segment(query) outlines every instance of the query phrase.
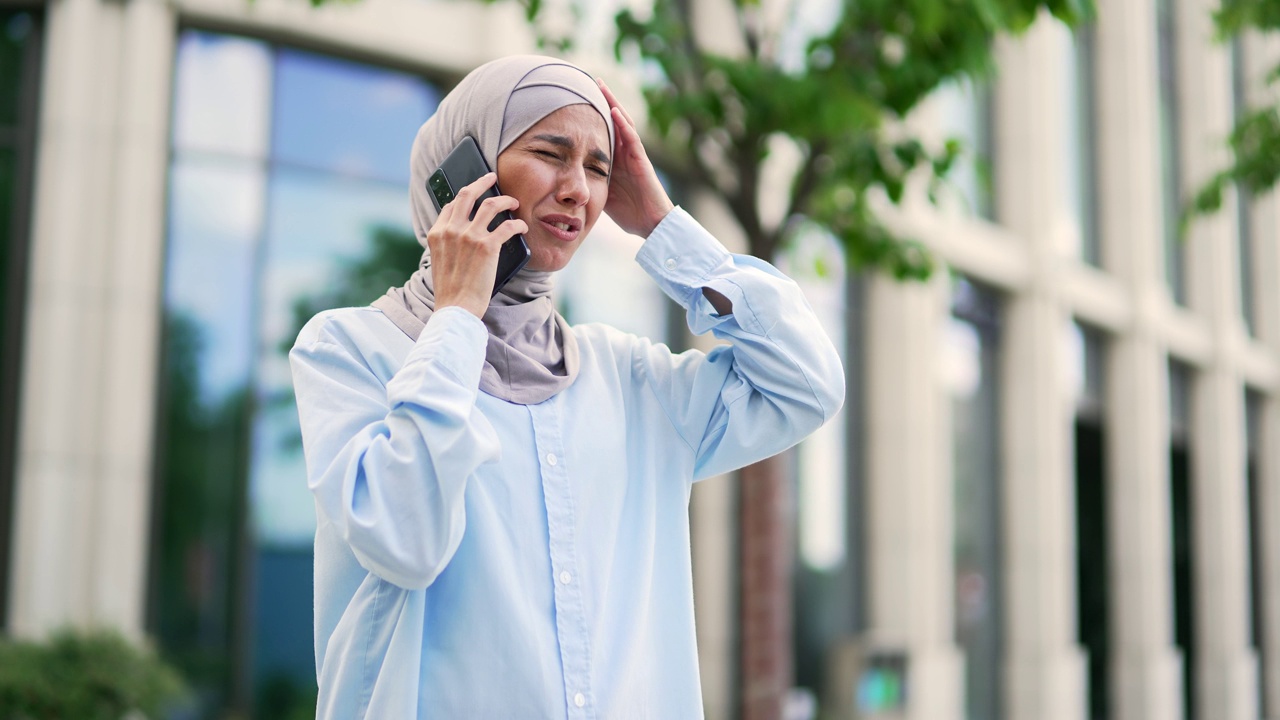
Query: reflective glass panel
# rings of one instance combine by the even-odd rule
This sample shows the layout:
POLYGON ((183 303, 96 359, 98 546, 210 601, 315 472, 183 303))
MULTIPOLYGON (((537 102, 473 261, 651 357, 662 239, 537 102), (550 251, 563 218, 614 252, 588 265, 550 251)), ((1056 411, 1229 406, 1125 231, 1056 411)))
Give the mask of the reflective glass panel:
MULTIPOLYGON (((292 400, 292 383, 286 352, 311 312, 311 299, 342 279, 345 268, 368 261, 375 233, 382 228, 392 229, 413 244, 415 263, 400 267, 401 284, 415 268, 420 249, 407 222, 407 200, 403 185, 351 179, 336 175, 281 167, 272 174, 266 241, 259 264, 261 296, 256 308, 257 338, 256 384, 259 410, 255 418, 251 497, 254 533, 259 544, 310 548, 315 530, 314 506, 306 485, 297 412, 292 400), (294 309, 306 306, 306 314, 294 309)), ((357 304, 369 304, 388 287, 372 289, 357 304)))
POLYGON ((1103 408, 1105 397, 1105 339, 1100 332, 1073 322, 1070 327, 1068 346, 1073 350, 1068 362, 1073 369, 1076 406, 1074 429, 1074 453, 1076 520, 1076 560, 1078 639, 1087 656, 1087 717, 1091 720, 1106 720, 1109 716, 1110 665, 1109 576, 1110 557, 1107 507, 1106 438, 1103 408))
POLYGON ((340 174, 408 183, 409 149, 421 124, 433 111, 439 99, 434 88, 421 79, 412 75, 300 51, 281 49, 276 67, 275 115, 272 136, 272 154, 277 162, 324 170, 340 174))
POLYGON ((1076 239, 1075 255, 1091 265, 1100 266, 1102 262, 1097 210, 1096 128, 1095 29, 1092 25, 1081 26, 1073 35, 1068 56, 1063 60, 1064 78, 1062 85, 1065 94, 1067 136, 1065 161, 1068 173, 1066 185, 1075 219, 1072 236, 1076 239))
POLYGON ((11 246, 15 241, 13 223, 17 166, 17 154, 14 148, 0 145, 0 278, 5 284, 5 289, 0 291, 0 340, 6 341, 5 353, 9 352, 7 345, 10 316, 13 311, 9 306, 10 300, 8 289, 11 255, 17 255, 11 246))
POLYGON ((27 294, 27 262, 31 217, 36 115, 41 54, 42 16, 37 10, 0 10, 0 618, 7 614, 12 484, 16 463, 17 427, 25 302, 27 294))
POLYGON ((22 96, 24 79, 27 75, 28 49, 36 39, 36 19, 31 11, 9 11, 0 13, 0 127, 17 125, 23 117, 22 96))
POLYGON ((860 532, 859 436, 857 426, 860 370, 861 306, 861 278, 847 276, 839 244, 827 234, 808 229, 780 256, 778 266, 798 283, 845 362, 846 401, 842 410, 826 425, 800 443, 797 453, 796 524, 794 587, 794 649, 796 684, 817 703, 820 715, 835 704, 844 688, 831 684, 831 660, 840 646, 854 637, 860 628, 863 607, 860 532))
POLYGON ((964 279, 956 279, 952 299, 952 317, 944 337, 942 351, 952 396, 954 527, 954 609, 956 641, 965 654, 965 716, 970 720, 996 720, 1002 716, 1000 687, 1001 655, 1001 539, 999 369, 1000 301, 994 292, 964 279))
POLYGON ((1273 708, 1269 707, 1266 685, 1274 655, 1267 652, 1267 590, 1266 573, 1267 563, 1275 557, 1275 549, 1265 547, 1264 522, 1268 521, 1266 510, 1267 493, 1263 488, 1263 444, 1262 431, 1264 406, 1267 401, 1265 395, 1252 388, 1247 388, 1245 394, 1246 426, 1246 459, 1248 515, 1251 626, 1250 643, 1258 661, 1258 706, 1261 718, 1274 717, 1273 708))
MULTIPOLYGON (((799 447, 798 548, 804 566, 820 572, 835 571, 845 562, 847 551, 847 510, 845 460, 845 426, 843 409, 835 418, 806 439, 799 447)), ((835 240, 826 234, 814 231, 800 235, 786 253, 780 265, 801 287, 832 341, 841 349, 845 349, 845 274, 841 249, 835 240)))
POLYGON ((173 143, 176 149, 199 150, 255 158, 265 158, 268 139, 272 52, 267 44, 254 40, 189 30, 181 35, 178 42, 174 84, 173 143))
POLYGON ((1198 646, 1195 628, 1196 607, 1195 584, 1196 571, 1194 550, 1196 529, 1192 507, 1192 466, 1190 430, 1193 370, 1183 362, 1172 359, 1168 362, 1170 409, 1170 469, 1169 486, 1171 502, 1171 541, 1174 593, 1174 643, 1183 654, 1182 689, 1186 720, 1195 720, 1198 716, 1196 704, 1198 664, 1198 646))
MULTIPOLYGON (((1254 237, 1252 218, 1253 196, 1243 185, 1237 185, 1237 197, 1236 210, 1238 281, 1242 315, 1246 328, 1251 335, 1256 335, 1257 329, 1256 313, 1257 295, 1254 271, 1255 260, 1254 237)), ((1241 37, 1237 36, 1231 42, 1233 121, 1238 124, 1247 114, 1247 94, 1246 61, 1244 43, 1241 37)))
POLYGON ((1163 242, 1166 280, 1173 299, 1181 305, 1187 302, 1187 273, 1184 247, 1179 235, 1179 220, 1182 198, 1182 171, 1179 148, 1181 139, 1181 127, 1178 111, 1176 24, 1174 0, 1155 0, 1157 12, 1157 44, 1159 76, 1159 126, 1161 157, 1163 242))
POLYGON ((245 590, 243 520, 252 403, 253 347, 252 334, 256 290, 255 267, 264 210, 266 170, 261 160, 238 154, 175 150, 170 168, 164 303, 164 335, 160 417, 157 427, 157 468, 151 596, 151 621, 163 652, 175 661, 195 692, 186 711, 199 718, 236 704, 238 669, 236 649, 246 628, 240 598, 245 590))
POLYGON ((240 38, 188 30, 178 39, 165 286, 165 333, 151 613, 163 650, 177 661, 196 691, 184 718, 313 716, 316 690, 312 636, 312 539, 315 527, 314 506, 308 491, 286 353, 304 322, 321 309, 368 303, 414 271, 422 250, 410 230, 406 187, 408 158, 414 132, 433 110, 438 94, 430 84, 406 74, 290 50, 240 38))
POLYGON ((961 140, 964 152, 951 171, 949 178, 955 200, 959 201, 969 214, 988 219, 994 219, 994 203, 991 164, 992 138, 991 87, 987 84, 976 84, 968 80, 942 85, 936 93, 941 129, 945 138, 961 140))
POLYGON ((255 281, 254 261, 261 230, 266 185, 264 168, 260 164, 233 158, 190 158, 178 153, 171 167, 167 265, 165 276, 165 306, 168 313, 182 317, 196 328, 203 348, 195 358, 198 396, 205 403, 217 403, 230 394, 244 391, 250 380, 253 342, 247 331, 253 325, 255 281))

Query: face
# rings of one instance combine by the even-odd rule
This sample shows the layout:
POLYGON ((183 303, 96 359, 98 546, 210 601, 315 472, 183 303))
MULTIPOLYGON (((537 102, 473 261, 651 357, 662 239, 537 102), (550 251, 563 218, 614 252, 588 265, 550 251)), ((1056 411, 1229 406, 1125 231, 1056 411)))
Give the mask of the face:
POLYGON ((497 167, 498 183, 503 193, 517 199, 520 204, 514 214, 530 226, 525 238, 531 252, 528 269, 542 271, 556 271, 564 268, 598 218, 607 200, 610 163, 608 131, 603 118, 592 106, 582 104, 563 107, 542 119, 498 155, 497 167))

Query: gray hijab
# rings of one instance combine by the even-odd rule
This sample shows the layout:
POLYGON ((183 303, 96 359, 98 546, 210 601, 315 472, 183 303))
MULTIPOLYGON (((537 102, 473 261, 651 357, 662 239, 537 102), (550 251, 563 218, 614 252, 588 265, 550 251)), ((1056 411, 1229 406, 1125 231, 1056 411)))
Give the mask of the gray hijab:
MULTIPOLYGON (((550 57, 523 55, 494 60, 473 70, 441 101, 435 114, 422 125, 412 146, 410 200, 415 235, 426 249, 427 234, 438 215, 427 189, 427 179, 465 135, 475 138, 490 167, 496 169, 498 155, 542 118, 567 105, 590 104, 605 119, 612 149, 614 130, 607 101, 591 76, 570 63, 550 57)), ((579 368, 578 344, 566 321, 556 310, 551 299, 552 273, 522 269, 491 301, 483 320, 490 333, 479 388, 489 394, 516 404, 535 404, 550 398, 573 383, 579 368)), ((415 342, 435 308, 429 249, 404 287, 394 287, 372 303, 415 342)))

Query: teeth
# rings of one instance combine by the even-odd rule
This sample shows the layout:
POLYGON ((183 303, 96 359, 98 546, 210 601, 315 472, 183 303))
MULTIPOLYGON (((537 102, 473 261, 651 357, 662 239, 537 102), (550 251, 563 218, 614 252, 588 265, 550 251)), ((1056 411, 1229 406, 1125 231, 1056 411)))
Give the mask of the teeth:
POLYGON ((551 223, 556 227, 563 231, 567 231, 571 228, 568 223, 551 223))

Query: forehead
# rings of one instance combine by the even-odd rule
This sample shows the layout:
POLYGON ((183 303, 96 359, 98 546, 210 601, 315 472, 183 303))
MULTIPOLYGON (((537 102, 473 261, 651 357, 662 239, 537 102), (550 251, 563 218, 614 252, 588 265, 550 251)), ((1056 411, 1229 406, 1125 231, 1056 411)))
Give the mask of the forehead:
POLYGON ((523 137, 529 138, 542 134, 551 134, 567 137, 579 143, 589 146, 588 149, 598 149, 610 153, 608 130, 605 120, 595 108, 586 104, 575 104, 560 108, 540 120, 527 130, 523 137))

